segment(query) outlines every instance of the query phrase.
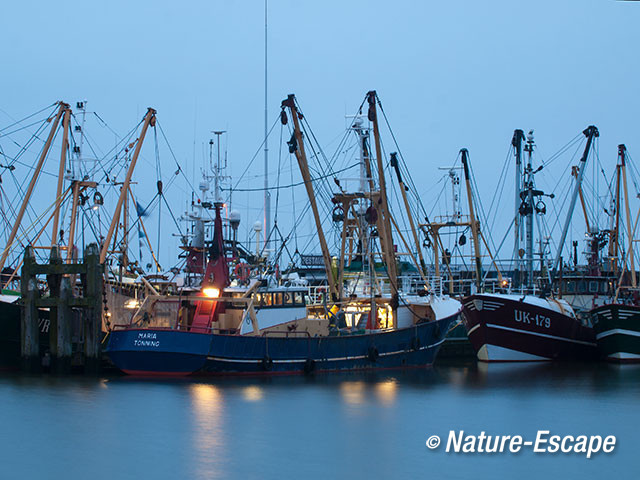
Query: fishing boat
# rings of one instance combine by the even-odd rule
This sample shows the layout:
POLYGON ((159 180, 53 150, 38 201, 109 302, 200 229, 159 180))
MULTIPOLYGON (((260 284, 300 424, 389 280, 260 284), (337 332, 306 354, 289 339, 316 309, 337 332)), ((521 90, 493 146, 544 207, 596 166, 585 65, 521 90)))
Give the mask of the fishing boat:
POLYGON ((475 294, 468 297, 463 301, 465 322, 470 340, 476 351, 479 361, 528 361, 551 360, 591 360, 596 358, 596 350, 595 335, 592 328, 584 325, 576 317, 570 305, 562 299, 542 298, 532 295, 496 294, 475 294))
MULTIPOLYGON (((592 327, 585 324, 577 317, 573 309, 565 300, 553 297, 549 282, 536 291, 534 280, 534 215, 543 215, 546 209, 541 199, 546 194, 535 186, 534 175, 538 170, 533 169, 531 157, 534 147, 533 135, 530 131, 524 150, 528 155, 528 160, 524 173, 524 182, 520 184, 520 171, 517 172, 516 202, 518 206, 516 217, 525 220, 526 232, 526 250, 516 249, 524 256, 525 272, 525 284, 521 294, 507 293, 475 293, 463 299, 463 316, 471 343, 476 351, 479 360, 488 362, 497 361, 591 360, 597 358, 596 338, 592 327)), ((585 149, 580 161, 575 188, 561 236, 558 253, 552 271, 554 277, 561 260, 561 253, 586 166, 586 162, 594 137, 599 136, 596 127, 590 126, 583 132, 587 140, 585 149)), ((524 138, 523 130, 516 130, 512 141, 518 168, 521 164, 522 145, 524 138)), ((463 154, 463 164, 468 177, 468 166, 463 154)), ((520 233, 516 232, 516 243, 520 233)))
MULTIPOLYGON (((627 156, 626 146, 622 143, 618 148, 618 161, 616 169, 615 201, 612 210, 615 214, 611 229, 612 235, 609 257, 613 260, 612 267, 613 272, 618 274, 611 284, 616 286, 614 298, 606 297, 603 305, 596 306, 590 312, 591 318, 596 335, 598 349, 602 358, 610 362, 625 363, 635 363, 640 362, 640 296, 637 281, 634 258, 635 228, 632 228, 632 220, 630 212, 626 170, 627 156), (628 245, 621 266, 618 262, 620 209, 621 183, 623 187, 628 239, 628 245)), ((637 219, 635 223, 637 228, 637 219)))
MULTIPOLYGON (((323 286, 271 286, 254 278, 247 286, 231 286, 222 226, 221 203, 215 202, 214 234, 200 291, 176 296, 148 296, 128 325, 114 328, 109 337, 107 352, 114 364, 125 373, 138 375, 239 374, 294 374, 347 370, 424 367, 432 364, 451 324, 460 318, 461 306, 458 301, 426 288, 410 292, 401 291, 386 190, 376 111, 377 99, 375 92, 369 92, 367 98, 376 151, 378 183, 374 186, 373 167, 368 148, 363 149, 361 157, 367 188, 354 193, 341 192, 334 196, 334 220, 341 224, 341 251, 337 265, 332 261, 324 234, 305 152, 305 140, 313 137, 302 132, 300 121, 303 117, 293 94, 282 102, 281 121, 286 125, 290 120, 294 131, 288 144, 298 163, 315 221, 327 283, 323 286), (350 277, 345 264, 355 263, 356 257, 371 274, 365 281, 358 274, 350 277), (373 243, 380 242, 384 273, 376 272, 373 243), (345 254, 346 244, 359 246, 345 254), (355 242, 349 241, 356 232, 361 236, 355 242)), ((364 147, 368 144, 361 132, 364 147)))
POLYGON ((633 304, 616 303, 614 304, 607 304, 597 307, 591 311, 597 342, 598 349, 602 358, 608 361, 623 363, 635 363, 640 362, 640 306, 633 304))
MULTIPOLYGON (((434 299, 429 305, 429 311, 417 312, 416 302, 399 308, 399 315, 412 318, 412 325, 401 328, 384 328, 389 320, 390 307, 387 303, 374 303, 373 307, 354 301, 327 309, 327 292, 315 292, 297 287, 258 291, 255 284, 245 289, 224 287, 225 258, 221 256, 208 262, 207 278, 215 278, 196 295, 187 297, 149 296, 130 326, 118 326, 110 333, 107 353, 115 365, 126 373, 136 375, 185 375, 195 373, 226 374, 290 374, 340 370, 423 367, 432 363, 450 324, 458 318, 460 313, 450 301, 434 299)), ((216 237, 220 239, 222 229, 220 216, 216 215, 216 237)))

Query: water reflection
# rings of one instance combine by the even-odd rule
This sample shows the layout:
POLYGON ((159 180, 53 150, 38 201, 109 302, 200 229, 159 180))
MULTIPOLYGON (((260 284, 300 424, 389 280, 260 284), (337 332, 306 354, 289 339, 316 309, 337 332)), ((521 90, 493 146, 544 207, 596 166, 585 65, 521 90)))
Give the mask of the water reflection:
MULTIPOLYGON (((77 478, 98 478, 106 471, 115 479, 141 469, 153 478, 288 478, 401 477, 418 478, 428 471, 449 478, 469 478, 477 474, 476 462, 486 461, 480 458, 455 458, 424 451, 424 434, 445 432, 452 428, 502 433, 535 431, 542 425, 567 433, 588 429, 595 434, 616 434, 622 447, 615 458, 601 457, 592 462, 572 458, 500 457, 500 468, 507 472, 534 472, 562 461, 570 473, 563 477, 603 477, 617 465, 635 461, 637 401, 640 396, 640 366, 593 364, 481 364, 470 363, 401 372, 357 372, 297 377, 148 379, 117 377, 104 378, 0 375, 0 400, 4 409, 4 433, 0 461, 11 478, 47 478, 69 476, 70 451, 77 478), (23 447, 28 444, 40 455, 37 463, 23 447), (372 446, 385 446, 372 454, 372 446)), ((484 471, 496 471, 497 464, 487 457, 484 471)))
POLYGON ((364 403, 365 397, 364 393, 365 391, 365 383, 362 381, 345 381, 340 384, 340 392, 341 396, 345 403, 353 405, 359 405, 364 403))
POLYGON ((196 469, 196 476, 200 478, 218 478, 222 474, 219 466, 220 460, 224 455, 225 444, 223 440, 225 436, 223 425, 224 398, 221 390, 214 385, 201 383, 189 384, 189 393, 194 414, 192 448, 198 460, 194 465, 196 469))
POLYGON ((460 389, 482 389, 537 390, 541 388, 556 390, 565 390, 571 392, 578 388, 589 392, 613 390, 620 388, 628 389, 630 385, 637 385, 640 389, 640 366, 600 363, 542 362, 506 363, 491 363, 480 362, 465 366, 449 366, 437 369, 443 382, 460 389))
POLYGON ((394 378, 376 384, 375 387, 376 396, 381 403, 386 406, 391 406, 394 402, 396 398, 398 385, 397 380, 394 378))
POLYGON ((256 402, 262 400, 264 396, 264 390, 260 387, 256 385, 250 385, 242 388, 242 395, 245 401, 256 402))

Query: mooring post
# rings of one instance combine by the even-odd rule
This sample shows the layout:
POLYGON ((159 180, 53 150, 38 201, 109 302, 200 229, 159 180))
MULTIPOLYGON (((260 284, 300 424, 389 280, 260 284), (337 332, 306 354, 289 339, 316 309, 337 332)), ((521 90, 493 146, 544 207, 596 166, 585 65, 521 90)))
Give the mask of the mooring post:
POLYGON ((83 260, 86 270, 86 274, 84 277, 84 296, 89 302, 90 307, 83 309, 84 345, 84 354, 85 372, 91 372, 96 373, 100 370, 101 353, 100 349, 102 332, 102 285, 103 279, 99 252, 97 244, 93 243, 86 247, 83 260))
POLYGON ((40 371, 39 338, 39 318, 36 303, 39 293, 36 281, 32 271, 32 268, 35 263, 35 257, 34 250, 30 245, 25 250, 23 265, 21 275, 21 293, 22 297, 21 314, 21 364, 23 371, 30 372, 36 372, 40 371))
MULTIPOLYGON (((57 371, 57 361, 59 346, 59 337, 58 333, 59 317, 58 313, 59 307, 59 302, 56 302, 56 306, 49 306, 49 347, 52 371, 57 371)), ((57 246, 52 246, 49 258, 49 266, 54 267, 46 276, 47 283, 50 299, 60 299, 61 275, 56 272, 54 268, 61 266, 62 260, 57 246)))
POLYGON ((52 336, 56 335, 56 349, 52 350, 53 356, 53 370, 55 373, 62 374, 70 373, 71 369, 72 341, 72 328, 71 324, 72 320, 72 311, 69 305, 71 299, 73 295, 69 277, 66 276, 61 279, 57 310, 57 324, 55 330, 52 330, 52 336))

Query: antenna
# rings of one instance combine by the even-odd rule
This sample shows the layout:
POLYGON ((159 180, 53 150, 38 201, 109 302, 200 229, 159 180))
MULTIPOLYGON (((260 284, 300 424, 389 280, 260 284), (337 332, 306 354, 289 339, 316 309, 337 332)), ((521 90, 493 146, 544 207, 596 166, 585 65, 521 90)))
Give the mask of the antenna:
MULTIPOLYGON (((211 168, 214 174, 214 202, 221 204, 223 203, 221 192, 220 184, 221 180, 221 162, 220 143, 221 145, 220 136, 227 132, 223 130, 219 130, 217 131, 212 131, 213 134, 216 135, 217 151, 217 158, 215 166, 211 165, 211 168)), ((210 140, 210 151, 213 144, 213 140, 210 140)))

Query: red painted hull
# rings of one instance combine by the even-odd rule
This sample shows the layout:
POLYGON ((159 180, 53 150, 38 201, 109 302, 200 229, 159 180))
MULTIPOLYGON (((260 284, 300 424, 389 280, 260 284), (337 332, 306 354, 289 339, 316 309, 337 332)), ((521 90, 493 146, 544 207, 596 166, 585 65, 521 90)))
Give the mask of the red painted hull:
POLYGON ((595 335, 593 329, 584 325, 574 317, 569 306, 529 296, 476 294, 463 299, 463 319, 467 328, 469 338, 480 360, 491 362, 536 361, 561 360, 594 360, 598 358, 595 335))

